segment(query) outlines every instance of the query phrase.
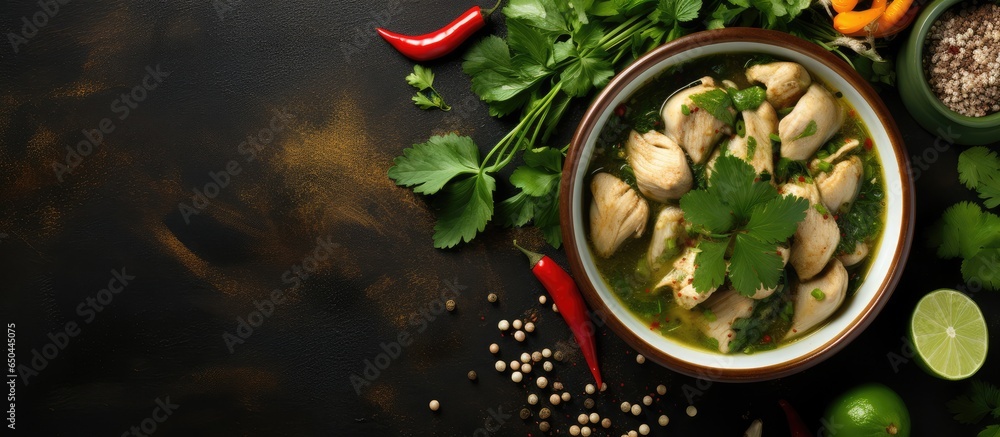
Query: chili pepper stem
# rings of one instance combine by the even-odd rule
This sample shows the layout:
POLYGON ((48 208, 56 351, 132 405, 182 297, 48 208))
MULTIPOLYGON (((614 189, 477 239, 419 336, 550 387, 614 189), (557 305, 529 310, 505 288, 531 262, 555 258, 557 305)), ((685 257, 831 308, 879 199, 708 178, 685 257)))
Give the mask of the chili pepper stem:
POLYGON ((527 250, 517 244, 516 240, 514 240, 513 245, 528 257, 531 269, 545 256, 538 253, 527 250))
POLYGON ((488 17, 499 8, 503 1, 504 0, 498 0, 496 4, 491 8, 487 9, 482 9, 482 13, 484 17, 488 17))

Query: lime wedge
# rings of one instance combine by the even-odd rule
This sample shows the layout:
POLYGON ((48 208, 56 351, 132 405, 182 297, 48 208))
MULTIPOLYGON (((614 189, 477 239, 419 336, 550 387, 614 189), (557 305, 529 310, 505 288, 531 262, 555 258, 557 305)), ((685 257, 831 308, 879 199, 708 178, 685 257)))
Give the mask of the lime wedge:
POLYGON ((983 314, 975 302, 963 293, 948 289, 940 289, 927 294, 918 303, 911 318, 910 331, 918 361, 926 371, 934 376, 949 380, 958 380, 968 378, 977 372, 984 364, 988 347, 988 331, 983 314))

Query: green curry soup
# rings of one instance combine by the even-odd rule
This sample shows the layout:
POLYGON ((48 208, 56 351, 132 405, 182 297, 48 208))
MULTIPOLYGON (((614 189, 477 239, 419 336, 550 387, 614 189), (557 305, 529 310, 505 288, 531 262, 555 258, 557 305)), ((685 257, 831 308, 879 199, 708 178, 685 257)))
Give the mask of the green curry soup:
MULTIPOLYGON (((686 309, 679 305, 672 290, 657 289, 657 285, 668 274, 685 247, 694 247, 697 234, 688 223, 684 235, 668 247, 658 270, 651 267, 646 256, 657 215, 664 207, 678 205, 677 199, 660 202, 645 197, 648 207, 648 215, 644 232, 637 238, 628 238, 608 257, 598 256, 591 227, 587 228, 588 239, 600 274, 618 299, 651 330, 695 348, 720 352, 718 339, 706 334, 703 327, 717 316, 703 304, 686 309)), ((841 128, 806 161, 791 161, 781 158, 781 143, 773 144, 774 174, 763 176, 773 178, 779 189, 783 183, 796 180, 812 182, 817 174, 830 169, 810 170, 809 163, 812 158, 828 158, 851 138, 861 143, 848 154, 860 158, 863 170, 856 196, 837 211, 829 211, 841 232, 834 259, 853 252, 858 244, 867 244, 868 252, 861 261, 847 267, 848 283, 845 299, 850 299, 860 286, 871 264, 872 254, 877 253, 885 212, 885 190, 880 160, 867 130, 855 111, 839 92, 824 85, 846 114, 841 128)), ((585 183, 588 187, 597 173, 608 173, 626 183, 641 197, 634 171, 628 161, 626 142, 630 132, 665 131, 660 108, 670 96, 705 76, 711 76, 719 84, 728 79, 740 90, 759 84, 751 83, 745 73, 749 66, 780 61, 769 57, 744 54, 705 56, 674 67, 644 85, 613 114, 600 133, 585 183)), ((729 352, 751 353, 775 348, 795 340, 786 338, 796 311, 794 300, 799 280, 790 262, 782 271, 776 291, 768 297, 753 301, 753 311, 747 316, 738 318, 731 326, 729 352)), ((695 165, 689 154, 685 154, 693 179, 693 189, 706 188, 708 181, 705 165, 695 165)), ((584 196, 585 206, 595 201, 593 194, 588 189, 584 196)), ((790 112, 786 110, 776 110, 779 121, 790 112)), ((736 132, 742 120, 740 112, 736 111, 736 132)), ((716 294, 731 285, 727 278, 716 294)), ((724 143, 736 133, 719 141, 724 143)))

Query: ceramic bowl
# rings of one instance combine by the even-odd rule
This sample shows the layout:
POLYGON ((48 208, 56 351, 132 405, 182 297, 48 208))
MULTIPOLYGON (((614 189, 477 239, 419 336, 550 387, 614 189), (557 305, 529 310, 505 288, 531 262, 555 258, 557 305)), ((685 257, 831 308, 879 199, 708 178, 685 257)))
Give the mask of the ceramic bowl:
POLYGON ((897 83, 901 98, 908 111, 926 129, 951 143, 966 145, 982 145, 1000 141, 1000 112, 981 117, 969 117, 958 113, 945 106, 936 96, 928 83, 923 64, 925 43, 932 25, 948 9, 959 4, 963 0, 936 0, 925 7, 913 24, 911 30, 900 51, 897 60, 897 83))
POLYGON ((647 358, 678 372, 700 378, 722 381, 757 381, 781 377, 812 367, 845 347, 869 325, 887 302, 903 270, 911 241, 914 212, 913 190, 903 142, 890 114, 873 89, 850 66, 818 46, 784 33, 758 29, 730 28, 695 33, 666 44, 645 55, 615 76, 588 108, 573 138, 561 179, 560 210, 565 247, 572 271, 589 305, 614 332, 647 358), (737 353, 727 355, 690 347, 653 331, 623 306, 599 274, 586 236, 589 208, 585 201, 587 171, 600 131, 616 108, 641 87, 672 66, 703 56, 734 53, 764 54, 800 63, 816 78, 838 91, 850 102, 868 127, 883 164, 887 204, 883 237, 867 277, 857 292, 846 300, 836 315, 823 326, 800 339, 772 350, 749 354, 737 353))

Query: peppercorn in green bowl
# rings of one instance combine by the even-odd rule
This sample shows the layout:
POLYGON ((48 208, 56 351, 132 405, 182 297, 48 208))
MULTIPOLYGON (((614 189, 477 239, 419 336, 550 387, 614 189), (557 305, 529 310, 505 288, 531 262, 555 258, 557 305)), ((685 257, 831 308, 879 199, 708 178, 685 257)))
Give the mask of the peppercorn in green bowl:
MULTIPOLYGON (((902 101, 909 112, 922 126, 951 143, 966 145, 983 145, 997 142, 1000 138, 1000 112, 993 112, 983 116, 972 116, 964 115, 950 108, 935 94, 924 62, 929 50, 928 42, 932 35, 932 27, 950 8, 963 6, 962 0, 936 0, 927 6, 915 21, 910 34, 901 49, 897 62, 897 81, 902 101)), ((964 53, 965 48, 954 45, 949 48, 953 54, 964 53)), ((983 97, 973 92, 968 98, 971 99, 983 97)), ((976 34, 975 37, 987 38, 991 35, 976 34)), ((1000 32, 1000 28, 996 28, 994 32, 1000 32)))

